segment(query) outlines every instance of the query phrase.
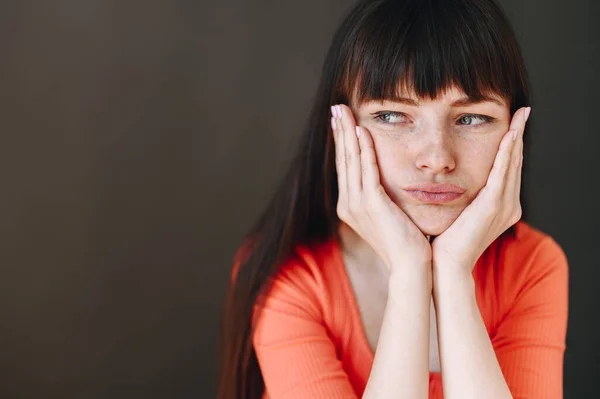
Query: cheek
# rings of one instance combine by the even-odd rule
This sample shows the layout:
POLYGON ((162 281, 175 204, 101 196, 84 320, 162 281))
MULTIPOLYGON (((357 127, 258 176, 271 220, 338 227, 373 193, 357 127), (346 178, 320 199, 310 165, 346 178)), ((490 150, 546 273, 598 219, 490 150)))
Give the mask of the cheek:
POLYGON ((384 187, 393 191, 393 187, 400 186, 407 182, 404 175, 411 170, 411 162, 412 158, 407 145, 399 140, 392 140, 389 138, 378 136, 374 136, 374 143, 375 151, 381 182, 384 187))
POLYGON ((487 182, 488 177, 493 165, 497 151, 497 144, 487 142, 489 143, 479 143, 464 150, 461 154, 462 163, 462 168, 470 177, 471 182, 475 187, 477 191, 483 187, 487 182))

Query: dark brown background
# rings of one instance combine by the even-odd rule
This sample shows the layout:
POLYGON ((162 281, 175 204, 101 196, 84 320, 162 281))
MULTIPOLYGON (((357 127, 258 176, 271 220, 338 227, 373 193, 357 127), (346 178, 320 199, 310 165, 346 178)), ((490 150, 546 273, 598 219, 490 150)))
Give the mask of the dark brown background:
MULTIPOLYGON (((337 0, 231 2, 176 0, 28 0, 0 3, 0 213, 0 398, 214 398, 216 347, 223 290, 234 249, 271 192, 288 159, 307 112, 334 26, 352 2, 337 0)), ((568 398, 592 397, 598 380, 598 263, 596 251, 598 226, 599 89, 599 3, 592 0, 552 1, 504 1, 522 45, 535 90, 532 108, 532 149, 524 182, 530 189, 528 222, 552 235, 565 249, 571 264, 571 307, 564 387, 568 398)))

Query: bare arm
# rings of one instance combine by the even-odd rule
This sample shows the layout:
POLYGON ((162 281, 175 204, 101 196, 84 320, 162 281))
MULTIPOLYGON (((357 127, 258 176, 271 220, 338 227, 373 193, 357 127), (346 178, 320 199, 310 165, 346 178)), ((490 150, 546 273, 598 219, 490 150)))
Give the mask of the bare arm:
POLYGON ((431 265, 411 265, 411 267, 401 266, 394 267, 389 283, 389 293, 375 358, 368 383, 363 398, 375 398, 379 399, 392 398, 427 398, 429 385, 428 377, 429 343, 429 321, 430 301, 432 290, 431 265))
POLYGON ((453 273, 458 269, 442 266, 436 269, 433 287, 433 293, 438 325, 438 337, 444 393, 447 399, 458 398, 462 399, 471 398, 513 398, 506 383, 484 324, 476 301, 474 280, 470 274, 453 273))
POLYGON ((519 293, 498 325, 492 338, 488 336, 475 300, 473 278, 448 264, 434 268, 433 288, 438 321, 445 398, 511 398, 546 398, 559 399, 563 397, 563 358, 565 349, 568 314, 568 261, 562 248, 550 237, 539 242, 527 257, 513 254, 506 257, 507 266, 503 271, 512 290, 519 293))

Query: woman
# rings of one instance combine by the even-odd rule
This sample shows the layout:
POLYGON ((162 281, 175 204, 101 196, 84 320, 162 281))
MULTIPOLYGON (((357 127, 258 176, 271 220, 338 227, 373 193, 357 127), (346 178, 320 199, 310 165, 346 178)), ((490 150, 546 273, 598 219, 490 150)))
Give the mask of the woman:
POLYGON ((318 92, 299 151, 282 183, 237 255, 225 312, 219 398, 488 398, 562 398, 562 369, 566 335, 568 263, 564 253, 553 238, 522 221, 520 194, 525 128, 530 111, 527 75, 519 47, 505 15, 493 0, 374 0, 358 2, 337 30, 325 62, 318 92))

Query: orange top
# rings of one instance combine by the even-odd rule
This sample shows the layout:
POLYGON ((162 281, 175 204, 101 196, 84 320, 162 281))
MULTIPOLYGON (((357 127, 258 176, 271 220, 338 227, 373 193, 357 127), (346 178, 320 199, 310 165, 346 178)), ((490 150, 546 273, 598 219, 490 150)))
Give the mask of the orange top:
MULTIPOLYGON (((363 329, 356 300, 345 269, 338 243, 333 239, 310 247, 298 245, 294 255, 284 265, 266 299, 265 306, 255 324, 253 342, 265 384, 265 397, 272 399, 328 399, 361 397, 367 383, 374 358, 363 329)), ((564 252, 554 239, 520 220, 516 226, 516 239, 507 236, 492 243, 479 259, 473 271, 476 290, 476 299, 502 371, 514 398, 563 398, 563 358, 565 349, 568 305, 568 264, 564 252)), ((441 373, 429 372, 429 398, 443 398, 441 373)))

